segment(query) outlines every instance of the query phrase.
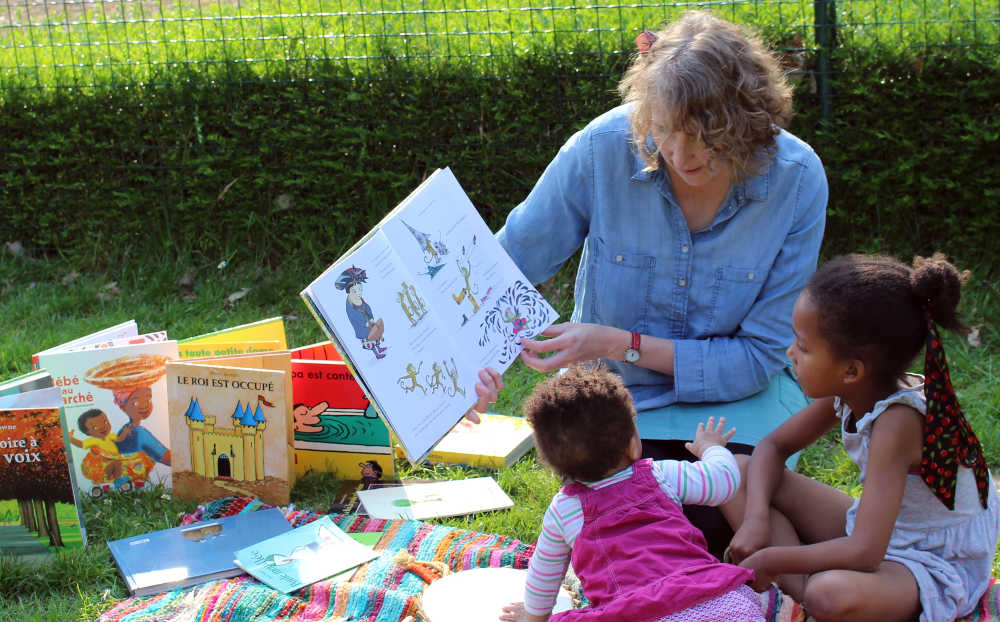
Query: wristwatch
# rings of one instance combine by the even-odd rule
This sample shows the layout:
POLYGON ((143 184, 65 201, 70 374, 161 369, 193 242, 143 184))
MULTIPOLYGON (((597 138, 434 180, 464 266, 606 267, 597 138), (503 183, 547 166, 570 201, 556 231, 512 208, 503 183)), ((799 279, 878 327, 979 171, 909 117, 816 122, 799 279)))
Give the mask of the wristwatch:
POLYGON ((640 350, 641 337, 637 332, 633 331, 631 333, 631 345, 625 349, 624 357, 624 361, 633 364, 637 363, 641 357, 640 350))

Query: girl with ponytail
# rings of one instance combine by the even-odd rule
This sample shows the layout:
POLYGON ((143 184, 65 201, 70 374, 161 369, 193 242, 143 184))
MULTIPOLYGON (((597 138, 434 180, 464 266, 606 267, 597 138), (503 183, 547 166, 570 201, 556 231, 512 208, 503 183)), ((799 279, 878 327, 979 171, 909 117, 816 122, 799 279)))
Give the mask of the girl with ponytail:
POLYGON ((961 286, 967 276, 938 254, 916 259, 911 267, 885 256, 851 255, 829 261, 814 274, 793 308, 794 341, 788 352, 801 387, 813 402, 767 436, 741 464, 744 486, 722 510, 736 532, 727 553, 731 561, 755 570, 755 587, 762 590, 774 579, 816 619, 951 621, 972 611, 989 584, 998 533, 998 503, 979 441, 958 407, 937 327, 963 331, 957 312, 961 286), (835 425, 839 425, 844 448, 860 470, 861 495, 858 499, 782 467, 787 457, 817 440, 835 425), (924 376, 905 373, 919 353, 924 352, 924 376))

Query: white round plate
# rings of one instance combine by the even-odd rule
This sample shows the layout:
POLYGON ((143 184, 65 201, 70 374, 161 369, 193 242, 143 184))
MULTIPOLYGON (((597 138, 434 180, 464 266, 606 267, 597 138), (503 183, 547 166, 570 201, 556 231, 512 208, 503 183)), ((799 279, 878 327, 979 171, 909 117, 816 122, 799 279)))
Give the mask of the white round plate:
MULTIPOLYGON (((431 583, 423 592, 423 609, 430 622, 496 622, 501 614, 503 606, 512 602, 523 601, 527 571, 508 568, 490 568, 472 569, 451 574, 431 583)), ((553 613, 573 608, 572 598, 565 588, 560 587, 553 613)))

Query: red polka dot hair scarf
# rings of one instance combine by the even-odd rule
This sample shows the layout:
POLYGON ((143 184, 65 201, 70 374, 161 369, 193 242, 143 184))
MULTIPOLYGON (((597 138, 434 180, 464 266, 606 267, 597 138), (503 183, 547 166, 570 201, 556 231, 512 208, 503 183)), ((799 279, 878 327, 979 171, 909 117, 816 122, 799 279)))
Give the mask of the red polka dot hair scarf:
POLYGON ((927 343, 925 363, 925 393, 927 406, 923 424, 923 442, 920 475, 939 500, 950 510, 954 510, 958 466, 970 467, 975 475, 980 501, 985 509, 988 505, 989 488, 991 480, 980 443, 963 414, 957 400, 949 375, 946 356, 936 327, 928 312, 926 319, 927 327, 927 343))

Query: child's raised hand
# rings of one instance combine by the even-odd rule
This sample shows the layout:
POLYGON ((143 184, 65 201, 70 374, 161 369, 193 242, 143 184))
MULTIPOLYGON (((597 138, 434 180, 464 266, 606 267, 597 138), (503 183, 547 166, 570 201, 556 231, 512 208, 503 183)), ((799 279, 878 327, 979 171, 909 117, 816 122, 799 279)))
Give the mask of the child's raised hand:
POLYGON ((725 417, 720 417, 717 426, 715 423, 714 417, 710 417, 706 423, 699 423, 693 441, 685 443, 685 448, 700 459, 704 451, 713 446, 725 446, 735 433, 735 428, 725 431, 725 425, 726 421, 725 417))

